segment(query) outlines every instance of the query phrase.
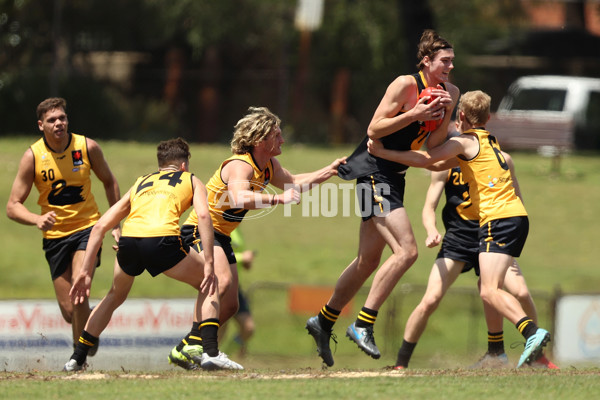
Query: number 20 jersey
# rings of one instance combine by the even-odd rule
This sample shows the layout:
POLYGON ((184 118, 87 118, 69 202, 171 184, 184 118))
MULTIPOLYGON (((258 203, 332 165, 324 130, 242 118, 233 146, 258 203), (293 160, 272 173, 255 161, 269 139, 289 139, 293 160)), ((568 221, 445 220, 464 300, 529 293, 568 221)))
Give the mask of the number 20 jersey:
POLYGON ((180 235, 179 223, 180 217, 192 204, 193 195, 192 174, 184 171, 157 171, 137 179, 130 192, 130 201, 131 207, 129 215, 123 225, 122 236, 131 237, 147 237, 176 236, 180 235))

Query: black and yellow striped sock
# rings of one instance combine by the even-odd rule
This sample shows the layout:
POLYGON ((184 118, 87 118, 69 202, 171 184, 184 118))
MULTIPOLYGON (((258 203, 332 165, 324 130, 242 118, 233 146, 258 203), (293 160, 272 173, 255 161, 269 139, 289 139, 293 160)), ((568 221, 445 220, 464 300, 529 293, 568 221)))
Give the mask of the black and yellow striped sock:
POLYGON ((85 363, 89 350, 97 344, 100 339, 91 335, 87 331, 83 330, 78 342, 76 346, 73 354, 70 358, 76 360, 78 365, 82 365, 85 363))
POLYGON ((527 339, 535 334, 538 328, 531 318, 526 316, 520 320, 516 323, 516 327, 521 334, 527 339))
POLYGON ((203 348, 203 352, 208 354, 211 357, 215 357, 219 354, 218 343, 218 330, 220 326, 218 318, 212 318, 201 321, 199 331, 202 342, 203 348))
POLYGON ((497 355, 505 353, 503 335, 503 331, 498 332, 488 332, 488 353, 490 354, 497 355))
POLYGON ((355 322, 355 325, 358 327, 365 328, 374 325, 376 321, 378 312, 377 310, 373 310, 366 307, 363 307, 359 313, 355 322))
POLYGON ((200 330, 199 332, 200 322, 194 322, 191 330, 185 338, 181 340, 179 344, 176 346, 176 350, 180 353, 185 345, 190 344, 194 345, 199 344, 197 345, 202 345, 202 340, 200 336, 200 330))
POLYGON ((341 312, 332 308, 327 305, 325 305, 321 310, 318 316, 319 321, 321 328, 327 331, 331 331, 341 312))

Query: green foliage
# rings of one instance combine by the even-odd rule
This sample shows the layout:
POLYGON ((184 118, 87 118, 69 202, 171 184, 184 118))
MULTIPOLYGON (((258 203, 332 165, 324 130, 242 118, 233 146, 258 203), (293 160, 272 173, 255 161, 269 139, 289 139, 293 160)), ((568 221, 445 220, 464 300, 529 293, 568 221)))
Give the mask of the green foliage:
MULTIPOLYGON (((77 74, 59 80, 59 92, 67 101, 67 110, 71 131, 102 139, 121 139, 125 137, 134 140, 153 142, 178 134, 179 124, 166 103, 159 100, 145 99, 140 96, 127 99, 122 92, 113 87, 105 85, 91 77, 77 74)), ((35 110, 40 101, 46 97, 40 97, 41 88, 46 88, 42 93, 48 93, 50 84, 45 70, 31 69, 22 74, 6 74, 7 78, 0 89, 0 108, 14 111, 0 128, 0 136, 12 132, 27 132, 32 134, 38 131, 35 110)))
POLYGON ((519 0, 506 0, 491 2, 484 0, 463 1, 457 0, 429 0, 430 5, 437 17, 438 28, 453 44, 457 50, 457 55, 464 56, 471 54, 476 55, 489 52, 487 45, 490 40, 514 35, 516 31, 525 27, 527 23, 526 15, 519 0))
MULTIPOLYGON (((184 0, 173 2, 158 0, 89 1, 71 0, 53 1, 1 0, 0 37, 4 51, 0 55, 0 106, 6 113, 0 134, 30 131, 28 115, 35 104, 52 95, 68 96, 67 100, 85 105, 77 114, 85 121, 96 121, 93 127, 81 125, 86 131, 104 138, 114 137, 148 141, 177 134, 198 142, 220 142, 243 110, 252 105, 266 105, 286 119, 295 141, 318 143, 330 143, 332 87, 341 70, 349 73, 349 87, 346 95, 345 140, 353 143, 363 134, 386 87, 397 75, 412 72, 406 59, 411 52, 404 31, 407 17, 399 2, 375 2, 367 0, 324 1, 323 25, 311 34, 306 56, 301 48, 306 39, 294 26, 297 0, 250 0, 238 1, 184 0), (88 56, 100 52, 132 52, 145 55, 128 82, 111 82, 89 65, 88 56), (175 66, 168 61, 173 50, 182 56, 175 66), (293 111, 293 118, 285 118, 293 111)), ((518 0, 491 2, 472 0, 466 2, 430 0, 421 6, 433 12, 438 31, 453 42, 457 50, 455 81, 468 89, 490 83, 484 74, 469 69, 465 64, 468 54, 480 54, 490 39, 505 37, 520 26, 518 0)))

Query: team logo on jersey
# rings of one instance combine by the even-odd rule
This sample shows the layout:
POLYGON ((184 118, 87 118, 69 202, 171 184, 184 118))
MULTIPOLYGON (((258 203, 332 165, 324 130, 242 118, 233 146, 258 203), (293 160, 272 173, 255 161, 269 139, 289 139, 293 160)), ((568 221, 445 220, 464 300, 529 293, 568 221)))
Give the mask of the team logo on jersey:
POLYGON ((271 177, 271 173, 269 168, 268 167, 265 171, 265 179, 264 184, 265 186, 269 184, 271 177))
POLYGON ((56 206, 63 206, 67 205, 76 204, 85 200, 82 195, 83 190, 83 186, 68 186, 66 180, 58 180, 52 184, 52 189, 48 196, 48 204, 56 206))
POLYGON ((82 152, 81 150, 74 150, 72 151, 72 155, 73 165, 76 166, 83 165, 83 161, 82 152))

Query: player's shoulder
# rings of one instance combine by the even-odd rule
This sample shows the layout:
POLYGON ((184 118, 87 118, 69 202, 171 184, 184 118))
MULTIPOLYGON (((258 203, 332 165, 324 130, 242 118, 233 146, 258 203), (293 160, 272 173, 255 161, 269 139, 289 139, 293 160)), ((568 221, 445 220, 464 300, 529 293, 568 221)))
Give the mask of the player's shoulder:
POLYGON ((83 140, 84 140, 89 151, 90 150, 100 150, 100 146, 97 141, 89 137, 83 135, 73 134, 75 138, 76 135, 77 136, 83 140))
POLYGON ((244 155, 239 156, 234 156, 224 161, 223 165, 224 169, 226 167, 231 170, 231 169, 242 170, 252 170, 254 163, 252 157, 244 155))
POLYGON ((508 152, 502 150, 501 152, 503 157, 504 157, 507 162, 509 161, 512 162, 512 158, 509 153, 506 153, 508 152))
POLYGON ((282 166, 279 160, 275 157, 271 157, 270 159, 270 163, 268 164, 272 165, 273 168, 281 168, 282 166))
POLYGON ((456 101, 460 95, 460 89, 455 85, 449 82, 444 82, 446 89, 453 99, 454 100, 456 101))
POLYGON ((417 87, 417 82, 414 76, 412 75, 404 74, 406 75, 401 75, 397 77, 391 82, 389 86, 413 87, 417 87))

